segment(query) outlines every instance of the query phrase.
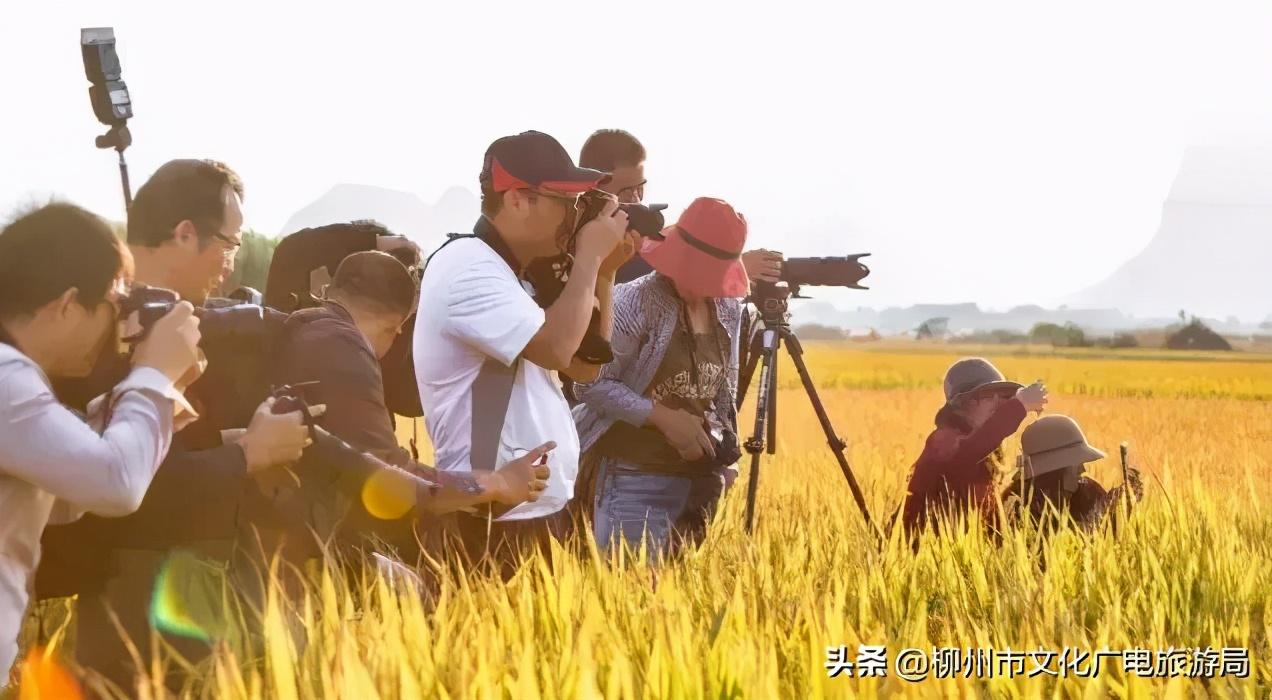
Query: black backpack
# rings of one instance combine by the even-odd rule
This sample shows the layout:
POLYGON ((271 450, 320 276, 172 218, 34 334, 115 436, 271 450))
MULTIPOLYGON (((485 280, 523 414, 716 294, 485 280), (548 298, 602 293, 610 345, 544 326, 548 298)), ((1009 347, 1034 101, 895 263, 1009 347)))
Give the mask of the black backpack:
MULTIPOLYGON (((315 306, 319 303, 312 293, 311 282, 315 274, 329 280, 345 257, 353 253, 378 250, 379 237, 394 235, 386 228, 372 221, 355 221, 299 230, 283 238, 275 249, 268 274, 264 300, 266 305, 286 313, 315 306)), ((415 318, 413 313, 406 321, 401 332, 382 361, 386 404, 392 413, 413 418, 423 416, 413 364, 412 346, 415 318)), ((411 248, 388 251, 414 271, 418 266, 418 253, 411 248)))

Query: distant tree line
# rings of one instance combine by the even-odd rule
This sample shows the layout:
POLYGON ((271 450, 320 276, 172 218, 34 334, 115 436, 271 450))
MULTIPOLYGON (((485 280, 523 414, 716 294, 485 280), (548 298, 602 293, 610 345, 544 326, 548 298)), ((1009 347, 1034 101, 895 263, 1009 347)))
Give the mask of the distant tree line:
POLYGON ((242 286, 251 287, 264 293, 270 264, 279 239, 248 230, 244 232, 242 245, 236 258, 234 273, 223 284, 223 290, 228 292, 242 286))

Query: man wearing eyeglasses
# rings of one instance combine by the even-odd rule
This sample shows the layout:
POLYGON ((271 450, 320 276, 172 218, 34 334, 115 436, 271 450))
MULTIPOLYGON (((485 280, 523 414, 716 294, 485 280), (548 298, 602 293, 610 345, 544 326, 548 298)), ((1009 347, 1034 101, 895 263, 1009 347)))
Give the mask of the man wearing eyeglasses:
MULTIPOLYGON (((599 297, 602 318, 609 318, 608 300, 614 272, 626 256, 615 250, 626 235, 627 217, 611 200, 597 218, 577 228, 578 195, 595 187, 606 174, 576 166, 559 142, 547 134, 531 131, 496 140, 487 150, 480 176, 482 214, 471 237, 455 240, 442 247, 429 260, 422 275, 413 352, 426 426, 434 447, 438 470, 496 469, 546 442, 557 443, 547 462, 552 474, 539 500, 487 515, 497 522, 474 518, 459 525, 470 555, 545 539, 548 517, 561 510, 572 496, 579 455, 577 433, 554 373, 587 380, 600 368, 576 358, 599 297), (574 257, 563 291, 550 306, 541 309, 523 275, 533 259, 556 257, 568 252, 574 257)), ((598 333, 607 339, 610 328, 601 327, 598 333)))
MULTIPOLYGON (((36 582, 46 595, 79 594, 77 655, 82 665, 93 668, 125 688, 131 687, 132 672, 129 653, 111 618, 111 610, 144 656, 151 647, 147 616, 154 579, 167 551, 175 547, 193 547, 218 559, 228 556, 236 529, 237 512, 250 483, 249 476, 297 460, 309 439, 298 412, 274 416, 267 402, 256 411, 244 435, 235 443, 223 444, 217 426, 203 419, 178 432, 137 513, 110 521, 89 516, 72 525, 47 529, 44 541, 45 554, 36 582)), ((161 166, 137 192, 126 223, 137 283, 170 289, 197 307, 207 305, 209 296, 232 271, 241 242, 243 185, 236 173, 222 163, 205 160, 173 160, 161 166)), ((204 394, 210 390, 207 374, 186 393, 195 404, 213 400, 204 394)), ((174 638, 169 640, 191 659, 206 651, 206 646, 174 638)))

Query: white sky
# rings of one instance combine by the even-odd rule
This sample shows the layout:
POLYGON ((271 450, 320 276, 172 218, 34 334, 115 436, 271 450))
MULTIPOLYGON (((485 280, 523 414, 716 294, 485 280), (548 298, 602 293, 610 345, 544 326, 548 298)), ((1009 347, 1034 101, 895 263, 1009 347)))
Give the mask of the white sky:
POLYGON ((993 306, 1049 301, 1101 279, 1150 240, 1185 146, 1206 143, 1267 143, 1272 123, 1272 2, 1012 2, 522 3, 239 2, 175 3, 92 1, 4 4, 0 9, 0 55, 6 96, 0 128, 0 212, 53 192, 116 219, 123 217, 113 153, 92 146, 99 129, 90 109, 78 46, 79 27, 113 25, 136 112, 129 156, 135 188, 157 165, 172 157, 216 157, 229 163, 247 180, 247 226, 269 233, 336 182, 356 182, 416 192, 430 203, 452 184, 474 188, 482 152, 493 138, 533 127, 554 134, 574 153, 595 127, 625 127, 644 141, 650 153, 648 201, 668 201, 676 213, 696 195, 724 196, 750 218, 754 243, 801 255, 874 252, 870 292, 819 295, 843 305, 976 301, 993 306))

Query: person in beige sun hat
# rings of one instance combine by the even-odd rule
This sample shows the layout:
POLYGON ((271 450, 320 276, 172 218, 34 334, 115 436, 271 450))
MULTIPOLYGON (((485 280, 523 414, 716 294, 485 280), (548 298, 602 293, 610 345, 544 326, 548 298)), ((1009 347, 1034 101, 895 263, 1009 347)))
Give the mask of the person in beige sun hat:
POLYGON ((1058 524, 1057 517, 1069 516, 1082 530, 1092 531, 1100 524, 1107 513, 1116 511, 1116 505, 1129 485, 1136 502, 1142 498, 1143 490, 1139 471, 1133 468, 1127 469, 1128 483, 1109 490, 1085 475, 1086 464, 1105 458, 1105 453, 1089 444, 1077 422, 1068 416, 1050 415, 1041 418, 1026 428, 1021 435, 1022 452, 1016 479, 1002 496, 1007 513, 1028 510, 1034 519, 1050 528, 1058 524))
MULTIPOLYGON (((1041 412, 1046 406, 1048 393, 1041 379, 1030 386, 1007 380, 1000 370, 983 357, 961 358, 947 369, 943 382, 944 403, 934 418, 935 428, 926 441, 922 452, 911 469, 905 499, 898 513, 908 535, 915 535, 930 523, 936 527, 939 513, 955 515, 993 503, 995 495, 994 478, 1003 457, 1002 442, 1017 431, 1029 412, 1041 412)), ((988 508, 977 514, 981 518, 994 509, 988 508)))

